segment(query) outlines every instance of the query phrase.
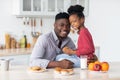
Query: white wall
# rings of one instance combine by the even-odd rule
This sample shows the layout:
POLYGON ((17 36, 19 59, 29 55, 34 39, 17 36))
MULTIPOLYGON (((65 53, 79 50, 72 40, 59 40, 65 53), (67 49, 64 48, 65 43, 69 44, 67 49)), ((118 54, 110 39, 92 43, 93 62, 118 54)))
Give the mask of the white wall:
MULTIPOLYGON (((119 55, 120 51, 119 49, 120 41, 120 37, 118 36, 120 33, 119 29, 120 25, 120 8, 119 10, 120 4, 120 0, 89 0, 89 16, 86 17, 86 26, 90 31, 93 37, 95 45, 100 46, 100 58, 101 60, 110 61, 120 61, 120 57, 119 59, 120 53, 119 55)), ((30 41, 31 37, 30 33, 31 29, 32 28, 23 26, 23 24, 22 19, 19 19, 12 15, 12 1, 10 0, 0 0, 0 11, 1 9, 0 16, 0 44, 4 44, 4 34, 7 32, 11 32, 11 33, 16 35, 19 36, 22 34, 22 31, 25 31, 30 41)), ((47 32, 53 29, 53 25, 54 19, 52 18, 43 18, 43 31, 46 32, 47 32)), ((38 28, 39 30, 39 26, 37 26, 38 28)))
POLYGON ((101 60, 114 61, 120 61, 120 53, 119 55, 120 51, 119 47, 120 43, 120 36, 119 38, 120 30, 119 32, 120 28, 120 8, 119 10, 120 6, 120 0, 90 0, 89 9, 89 16, 88 16, 86 21, 87 25, 91 32, 95 41, 95 44, 100 46, 100 56, 101 60))

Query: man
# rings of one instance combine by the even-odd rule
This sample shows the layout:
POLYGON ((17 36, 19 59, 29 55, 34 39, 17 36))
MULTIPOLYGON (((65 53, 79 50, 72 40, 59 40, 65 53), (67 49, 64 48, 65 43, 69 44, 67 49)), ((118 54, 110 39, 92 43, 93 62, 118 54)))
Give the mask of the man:
POLYGON ((30 59, 30 66, 39 66, 45 68, 52 68, 56 67, 67 68, 72 68, 73 66, 73 62, 69 61, 71 60, 64 59, 60 61, 55 61, 56 56, 60 54, 62 54, 62 53, 61 49, 65 46, 67 46, 71 48, 71 49, 75 49, 75 46, 73 42, 68 36, 68 35, 70 31, 69 15, 67 13, 63 12, 64 13, 58 13, 55 18, 54 29, 52 32, 39 36, 39 37, 33 49, 30 59))

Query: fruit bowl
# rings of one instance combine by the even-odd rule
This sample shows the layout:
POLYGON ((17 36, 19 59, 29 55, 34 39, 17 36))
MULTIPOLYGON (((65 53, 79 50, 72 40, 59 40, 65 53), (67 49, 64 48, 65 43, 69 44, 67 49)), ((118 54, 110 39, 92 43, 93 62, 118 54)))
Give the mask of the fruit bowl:
POLYGON ((109 70, 109 63, 104 61, 105 62, 96 61, 93 63, 89 63, 88 68, 89 71, 93 71, 106 72, 109 70))

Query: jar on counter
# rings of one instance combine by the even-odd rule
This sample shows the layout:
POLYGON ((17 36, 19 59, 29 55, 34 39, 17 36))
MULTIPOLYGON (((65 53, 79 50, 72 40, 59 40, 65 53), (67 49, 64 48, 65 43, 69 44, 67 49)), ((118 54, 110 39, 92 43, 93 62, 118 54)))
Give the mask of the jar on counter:
POLYGON ((11 47, 12 49, 16 48, 16 40, 13 38, 11 38, 11 47))
POLYGON ((9 33, 6 33, 5 36, 5 45, 6 49, 10 49, 10 41, 11 43, 10 38, 11 37, 9 33))
POLYGON ((20 42, 16 42, 16 48, 20 48, 20 42))

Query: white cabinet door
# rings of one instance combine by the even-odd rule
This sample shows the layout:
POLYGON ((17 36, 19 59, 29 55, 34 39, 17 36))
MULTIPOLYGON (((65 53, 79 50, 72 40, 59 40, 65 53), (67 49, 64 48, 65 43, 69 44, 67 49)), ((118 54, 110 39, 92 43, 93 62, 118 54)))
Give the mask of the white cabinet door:
POLYGON ((20 16, 39 16, 54 15, 55 13, 55 1, 57 0, 13 0, 13 15, 20 16))
POLYGON ((13 65, 29 65, 29 59, 30 55, 18 55, 14 56, 10 56, 0 57, 0 59, 14 59, 10 61, 10 64, 13 65))
POLYGON ((30 15, 33 10, 32 7, 31 2, 32 4, 32 0, 13 0, 13 5, 12 3, 13 7, 13 15, 30 15))
POLYGON ((71 5, 79 4, 85 7, 85 16, 88 12, 88 0, 13 0, 13 15, 22 16, 54 16, 59 12, 67 11, 68 7, 71 5))
POLYGON ((66 12, 68 8, 72 5, 74 5, 78 4, 83 6, 84 8, 84 13, 86 17, 88 14, 89 2, 89 0, 64 0, 64 11, 66 12))

